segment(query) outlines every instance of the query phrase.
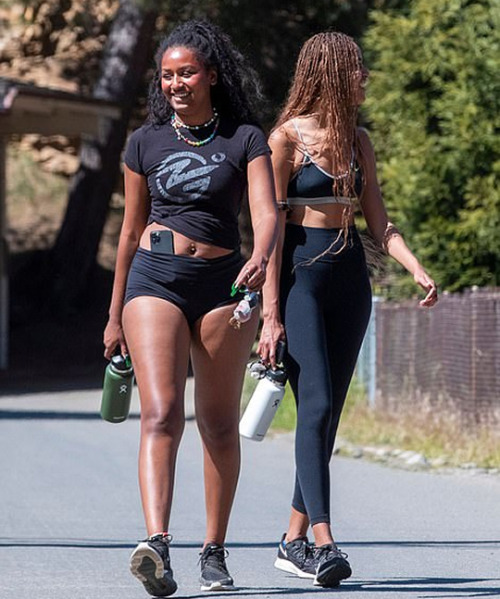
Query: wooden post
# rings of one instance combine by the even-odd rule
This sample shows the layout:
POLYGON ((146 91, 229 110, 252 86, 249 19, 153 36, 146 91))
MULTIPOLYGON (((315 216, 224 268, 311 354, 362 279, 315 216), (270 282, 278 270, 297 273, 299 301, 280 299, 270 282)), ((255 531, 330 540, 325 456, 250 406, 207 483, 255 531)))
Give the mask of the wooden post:
POLYGON ((7 264, 8 250, 6 236, 6 145, 7 141, 5 136, 0 135, 0 370, 5 370, 8 365, 9 307, 8 280, 8 271, 7 264))

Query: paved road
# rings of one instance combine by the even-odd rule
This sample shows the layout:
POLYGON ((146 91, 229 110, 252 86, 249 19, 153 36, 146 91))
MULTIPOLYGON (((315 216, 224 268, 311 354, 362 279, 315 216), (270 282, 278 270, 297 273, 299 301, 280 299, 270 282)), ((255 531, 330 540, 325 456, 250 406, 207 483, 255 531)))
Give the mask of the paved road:
MULTIPOLYGON (((224 597, 306 598, 333 593, 337 598, 386 599, 500 597, 500 477, 415 473, 351 459, 335 458, 332 464, 335 529, 340 546, 348 552, 355 574, 337 590, 314 589, 309 581, 291 577, 273 568, 276 543, 285 527, 292 484, 293 441, 290 435, 279 435, 259 443, 243 440, 243 469, 228 539, 229 565, 239 591, 224 593, 224 597)), ((141 586, 128 572, 128 554, 144 533, 136 477, 138 422, 136 405, 129 422, 110 426, 98 418, 99 391, 0 397, 0 598, 5 599, 137 599, 148 597, 141 586)), ((174 536, 172 558, 179 589, 175 597, 202 597, 197 582, 199 545, 204 525, 200 448, 195 423, 189 418, 181 449, 171 530, 174 536)), ((192 416, 191 402, 187 413, 192 416)))

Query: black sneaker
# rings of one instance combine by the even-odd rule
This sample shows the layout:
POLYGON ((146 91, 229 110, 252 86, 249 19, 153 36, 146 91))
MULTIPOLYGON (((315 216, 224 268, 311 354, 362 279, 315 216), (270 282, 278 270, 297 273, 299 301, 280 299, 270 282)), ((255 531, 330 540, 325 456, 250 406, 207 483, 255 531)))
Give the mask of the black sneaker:
POLYGON ((167 535, 157 534, 139 543, 139 544, 133 552, 130 559, 130 570, 132 574, 142 582, 147 592, 151 595, 157 597, 164 597, 173 594, 177 589, 177 584, 173 578, 173 572, 170 566, 169 549, 169 545, 171 541, 171 536, 167 535))
POLYGON ((216 543, 209 543, 200 554, 201 576, 200 575, 201 591, 208 591, 234 590, 234 582, 232 578, 229 574, 226 566, 225 559, 227 552, 224 547, 216 543))
POLYGON ((307 537, 300 537, 290 542, 285 543, 286 534, 284 534, 279 544, 277 557, 274 564, 275 567, 286 572, 294 574, 302 578, 315 578, 316 574, 316 563, 312 549, 308 542, 307 537))
POLYGON ((334 543, 314 548, 314 556, 316 563, 316 575, 314 581, 314 585, 326 587, 335 587, 339 585, 341 580, 345 579, 351 576, 352 572, 349 562, 347 560, 347 554, 339 550, 334 543))

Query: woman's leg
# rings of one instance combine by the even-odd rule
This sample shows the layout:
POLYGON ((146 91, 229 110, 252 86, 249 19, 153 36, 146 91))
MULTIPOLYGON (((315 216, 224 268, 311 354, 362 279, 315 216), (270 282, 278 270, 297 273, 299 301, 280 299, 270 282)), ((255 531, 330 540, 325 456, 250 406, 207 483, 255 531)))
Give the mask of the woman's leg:
POLYGON ((303 513, 292 507, 291 510, 288 528, 285 538, 286 542, 292 541, 298 538, 305 537, 307 533, 309 526, 309 519, 307 515, 303 513))
POLYGON ((224 544, 230 513, 238 480, 240 464, 240 452, 238 428, 241 393, 245 368, 256 333, 258 324, 258 315, 255 311, 250 321, 242 325, 241 329, 236 330, 228 324, 235 306, 230 305, 218 308, 205 315, 194 326, 191 356, 195 380, 195 401, 197 422, 203 445, 207 528, 204 546, 210 543, 224 544))
POLYGON ((148 535, 168 531, 172 499, 176 457, 184 426, 184 394, 189 358, 191 335, 186 319, 178 307, 160 298, 140 296, 127 303, 123 312, 123 323, 127 344, 133 363, 141 400, 141 436, 139 458, 139 481, 143 508, 148 535))
POLYGON ((284 320, 288 344, 288 353, 286 364, 297 405, 297 424, 295 450, 297 473, 297 480, 292 505, 297 512, 309 516, 312 524, 329 521, 329 475, 327 449, 327 434, 331 419, 331 385, 324 315, 330 270, 329 266, 322 263, 297 268, 295 274, 295 282, 287 297, 284 320))
MULTIPOLYGON (((346 259, 335 263, 332 271, 334 275, 330 286, 324 314, 324 323, 326 334, 326 350, 329 362, 331 415, 326 437, 328 462, 331 459, 340 418, 368 322, 371 308, 371 291, 364 261, 359 253, 354 252, 351 259, 347 253, 346 259)), ((329 520, 316 522, 313 516, 312 521, 315 540, 317 546, 329 544, 333 541, 329 520)))

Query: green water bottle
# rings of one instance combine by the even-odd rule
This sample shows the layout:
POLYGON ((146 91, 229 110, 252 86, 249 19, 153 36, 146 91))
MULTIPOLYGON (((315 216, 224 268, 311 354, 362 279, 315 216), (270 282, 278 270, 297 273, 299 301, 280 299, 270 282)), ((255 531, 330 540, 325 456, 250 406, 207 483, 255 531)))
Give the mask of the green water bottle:
POLYGON ((132 364, 129 356, 116 355, 112 357, 105 370, 100 416, 105 420, 112 423, 120 423, 127 419, 129 413, 134 379, 134 374, 132 364))

